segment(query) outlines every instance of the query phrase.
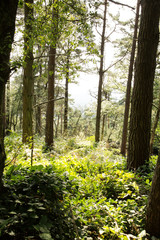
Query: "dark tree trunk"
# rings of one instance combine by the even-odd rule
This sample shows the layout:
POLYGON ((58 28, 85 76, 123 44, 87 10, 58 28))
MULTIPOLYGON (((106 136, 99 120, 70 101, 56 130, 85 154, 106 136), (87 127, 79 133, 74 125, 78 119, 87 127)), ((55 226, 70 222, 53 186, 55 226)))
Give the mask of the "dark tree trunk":
POLYGON ((58 133, 60 120, 60 115, 58 114, 57 118, 57 122, 55 124, 55 138, 58 138, 58 133))
POLYGON ((148 202, 146 217, 146 231, 152 236, 156 236, 154 237, 160 238, 160 156, 159 154, 157 165, 155 170, 154 175, 152 182, 151 190, 148 202))
POLYGON ((41 106, 38 105, 36 108, 36 127, 35 132, 39 135, 41 135, 41 124, 42 126, 41 121, 41 106))
POLYGON ((151 135, 150 144, 150 152, 152 155, 153 149, 153 145, 155 136, 156 130, 158 124, 160 113, 160 94, 159 97, 159 101, 157 110, 155 118, 153 123, 153 127, 151 135))
POLYGON ((61 128, 60 133, 61 131, 61 137, 63 133, 63 104, 61 104, 61 112, 60 110, 61 114, 61 128))
POLYGON ((97 105, 96 122, 95 140, 97 142, 99 142, 100 138, 100 129, 101 115, 101 111, 102 93, 102 89, 104 73, 104 68, 103 70, 104 64, 104 55, 105 39, 106 23, 107 5, 108 1, 106 0, 104 2, 104 11, 103 22, 103 26, 101 40, 101 44, 100 61, 99 78, 98 95, 97 105))
POLYGON ((6 131, 5 130, 6 135, 8 135, 11 129, 10 120, 10 80, 8 80, 6 90, 6 110, 5 125, 5 129, 6 131))
POLYGON ((25 23, 24 44, 24 49, 25 59, 24 68, 23 89, 23 134, 22 139, 23 143, 26 143, 31 141, 33 137, 33 125, 32 121, 33 109, 33 92, 34 88, 33 69, 33 44, 31 39, 33 38, 32 33, 33 12, 33 8, 32 3, 33 5, 33 0, 25 0, 24 4, 25 18, 25 23))
POLYGON ((54 103, 53 98, 54 100, 54 95, 55 77, 55 62, 56 48, 50 47, 49 55, 48 70, 48 101, 47 105, 46 120, 46 128, 45 139, 45 143, 48 148, 52 148, 53 146, 54 141, 53 140, 53 133, 54 129, 53 125, 54 115, 54 103))
POLYGON ((64 113, 64 134, 67 135, 68 125, 68 91, 69 75, 69 65, 70 51, 68 50, 67 54, 67 58, 66 71, 66 75, 65 90, 65 98, 64 113))
POLYGON ((105 126, 106 118, 106 114, 103 115, 102 126, 101 139, 101 141, 103 141, 104 133, 105 126))
POLYGON ((5 156, 4 141, 4 128, 5 130, 4 121, 4 115, 5 115, 4 111, 4 107, 5 91, 5 83, 2 84, 2 81, 0 84, 0 189, 1 191, 2 183, 2 179, 3 173, 5 162, 6 154, 5 156))
MULTIPOLYGON (((36 108, 36 130, 35 130, 37 134, 41 135, 41 130, 42 126, 40 125, 42 125, 41 120, 41 107, 39 104, 36 108)), ((40 61, 39 71, 40 77, 40 79, 38 79, 37 84, 36 98, 36 102, 39 103, 40 101, 41 96, 40 95, 41 91, 40 82, 42 79, 42 62, 40 61)), ((40 48, 39 46, 39 50, 40 52, 40 48)))
MULTIPOLYGON (((49 54, 48 71, 48 99, 46 117, 46 126, 45 139, 45 143, 47 148, 52 148, 54 144, 54 129, 53 125, 54 117, 54 101, 55 83, 55 73, 56 55, 56 48, 57 34, 58 22, 57 9, 53 7, 52 16, 52 46, 50 46, 49 54)), ((54 4, 54 0, 53 0, 53 4, 54 4)))
POLYGON ((140 4, 140 0, 137 0, 136 18, 135 19, 134 33, 132 45, 131 55, 130 58, 130 62, 128 76, 127 86, 126 93, 125 109, 124 116, 123 129, 122 136, 121 153, 121 154, 125 156, 126 152, 127 133, 128 127, 128 122, 129 112, 130 104, 131 86, 132 78, 134 62, 136 46, 137 36, 138 28, 139 14, 140 4))
POLYGON ((140 26, 138 42, 138 50, 136 62, 135 67, 135 77, 133 90, 131 110, 130 125, 129 139, 128 156, 127 163, 128 169, 136 169, 149 161, 150 145, 151 116, 151 112, 153 99, 153 86, 156 64, 156 56, 159 38, 159 24, 160 0, 142 0, 142 10, 140 26))
POLYGON ((1 0, 0 3, 0 18, 1 16, 0 25, 0 191, 3 185, 2 180, 2 179, 5 162, 5 158, 4 139, 4 128, 5 128, 3 119, 4 119, 4 102, 5 96, 4 98, 5 92, 5 85, 7 81, 9 78, 9 73, 10 71, 9 66, 9 62, 11 47, 13 40, 15 28, 15 21, 18 2, 18 0, 1 0))

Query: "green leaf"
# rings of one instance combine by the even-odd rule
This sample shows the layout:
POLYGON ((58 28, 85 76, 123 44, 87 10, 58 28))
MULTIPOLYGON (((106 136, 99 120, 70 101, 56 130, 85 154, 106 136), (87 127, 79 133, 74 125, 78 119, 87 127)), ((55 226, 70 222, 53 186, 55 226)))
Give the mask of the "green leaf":
POLYGON ((30 212, 34 212, 35 210, 31 208, 30 208, 26 211, 30 212))
POLYGON ((17 215, 17 212, 12 211, 10 212, 8 213, 12 215, 17 215))
POLYGON ((53 239, 50 233, 42 233, 40 234, 39 235, 42 240, 53 240, 53 239))

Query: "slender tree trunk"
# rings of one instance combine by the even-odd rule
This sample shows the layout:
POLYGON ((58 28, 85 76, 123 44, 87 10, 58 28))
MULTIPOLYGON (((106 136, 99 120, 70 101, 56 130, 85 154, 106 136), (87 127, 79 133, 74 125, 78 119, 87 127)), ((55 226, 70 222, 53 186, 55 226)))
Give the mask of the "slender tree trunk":
POLYGON ((67 135, 68 125, 68 92, 69 76, 69 64, 70 52, 68 49, 67 56, 66 71, 66 75, 65 90, 65 98, 64 113, 64 134, 67 135))
POLYGON ((9 134, 10 129, 11 131, 10 118, 10 78, 7 83, 6 92, 6 111, 5 124, 6 134, 9 134))
POLYGON ((139 14, 140 4, 140 0, 137 0, 136 18, 135 19, 134 33, 132 45, 131 55, 130 57, 130 61, 128 77, 126 93, 125 109, 124 116, 123 129, 122 136, 121 153, 121 154, 125 156, 126 152, 127 133, 128 126, 128 122, 129 112, 130 104, 131 86, 132 78, 134 62, 136 46, 137 36, 138 28, 139 14))
POLYGON ((25 59, 24 68, 23 89, 23 130, 22 139, 23 143, 26 143, 32 141, 33 137, 33 125, 32 121, 33 113, 33 93, 34 89, 33 68, 33 48, 32 37, 33 39, 32 32, 33 11, 33 0, 25 0, 24 4, 25 18, 25 24, 24 45, 24 49, 25 59))
POLYGON ((129 139, 128 156, 127 163, 128 169, 136 169, 149 161, 150 145, 151 116, 151 112, 153 99, 153 86, 156 64, 156 57, 159 38, 159 18, 160 0, 142 0, 142 10, 140 26, 138 42, 138 49, 135 67, 135 75, 133 91, 132 100, 131 110, 129 139))
POLYGON ((13 40, 15 28, 15 21, 18 2, 18 0, 1 0, 0 3, 0 14, 1 18, 0 25, 0 190, 1 192, 3 186, 3 182, 2 180, 5 163, 5 158, 6 158, 4 146, 4 130, 5 128, 3 118, 4 120, 4 109, 5 89, 5 85, 7 81, 9 78, 10 69, 9 68, 9 63, 11 47, 13 40))
POLYGON ((57 120, 57 124, 55 124, 55 138, 57 138, 58 137, 58 133, 60 120, 60 115, 58 114, 57 120))
MULTIPOLYGON (((41 135, 41 107, 39 104, 36 108, 36 133, 40 135, 41 135)), ((40 94, 41 89, 40 86, 40 82, 42 79, 41 80, 42 76, 42 67, 41 63, 42 64, 40 60, 39 72, 40 76, 40 79, 38 79, 37 86, 37 94, 36 92, 37 99, 36 97, 38 104, 40 100, 41 95, 40 97, 40 94)), ((40 47, 39 50, 40 52, 40 47)))
POLYGON ((61 133, 61 137, 63 133, 63 104, 61 104, 61 112, 60 110, 61 114, 61 131, 60 129, 61 133))
POLYGON ((160 113, 160 94, 159 96, 159 102, 156 115, 154 120, 153 127, 151 134, 150 145, 150 152, 152 155, 153 150, 153 146, 155 135, 156 129, 158 124, 160 113))
MULTIPOLYGON (((19 122, 20 120, 20 130, 22 130, 23 124, 23 118, 22 111, 20 111, 19 122)), ((11 122, 12 124, 12 121, 11 122)))
POLYGON ((0 189, 1 191, 2 183, 2 178, 5 162, 6 154, 5 156, 4 141, 4 132, 5 128, 4 123, 4 114, 5 116, 4 107, 5 91, 5 83, 1 83, 0 88, 0 124, 1 122, 0 127, 0 189))
MULTIPOLYGON (((54 91, 55 83, 55 73, 56 55, 56 48, 57 34, 58 20, 57 11, 55 7, 53 5, 52 18, 52 35, 53 39, 52 46, 50 46, 49 54, 48 71, 48 99, 46 117, 46 124, 45 143, 47 148, 52 148, 54 144, 54 139, 53 141, 54 135, 54 129, 53 125, 54 117, 54 101, 50 101, 54 99, 54 95, 55 89, 54 91)), ((54 0, 53 0, 53 4, 54 4, 54 0)))
POLYGON ((56 48, 50 47, 49 55, 48 70, 48 101, 47 105, 46 120, 46 127, 45 142, 47 147, 52 148, 53 146, 54 141, 53 140, 53 133, 54 129, 53 129, 54 111, 54 101, 49 101, 53 99, 54 99, 54 94, 55 76, 55 62, 56 48))
POLYGON ((41 135, 41 124, 42 126, 41 121, 41 107, 39 106, 37 106, 36 113, 36 133, 40 135, 41 135))
POLYGON ((98 94, 97 106, 96 121, 95 141, 98 142, 99 142, 100 138, 100 127, 101 115, 101 111, 102 93, 102 89, 104 74, 104 68, 103 70, 104 64, 104 57, 105 39, 106 23, 107 5, 108 1, 106 0, 104 2, 104 9, 103 26, 101 39, 101 43, 100 60, 99 79, 98 94))
POLYGON ((102 127, 101 140, 102 141, 104 136, 104 132, 106 119, 106 114, 103 115, 102 127))

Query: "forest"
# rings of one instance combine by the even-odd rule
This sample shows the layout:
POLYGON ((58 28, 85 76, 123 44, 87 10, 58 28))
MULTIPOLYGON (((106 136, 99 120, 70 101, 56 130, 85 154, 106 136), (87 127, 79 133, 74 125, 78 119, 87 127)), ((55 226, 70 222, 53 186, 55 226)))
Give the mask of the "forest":
POLYGON ((5 240, 129 240, 137 239, 142 240, 160 240, 160 125, 159 121, 160 109, 159 56, 160 56, 159 39, 160 0, 98 0, 0 0, 0 153, 0 239, 5 240), (76 86, 85 101, 86 84, 90 85, 90 96, 93 100, 82 107, 74 103, 72 86, 76 86), (82 80, 87 82, 82 89, 79 84, 82 80), (95 78, 97 87, 93 89, 95 78))

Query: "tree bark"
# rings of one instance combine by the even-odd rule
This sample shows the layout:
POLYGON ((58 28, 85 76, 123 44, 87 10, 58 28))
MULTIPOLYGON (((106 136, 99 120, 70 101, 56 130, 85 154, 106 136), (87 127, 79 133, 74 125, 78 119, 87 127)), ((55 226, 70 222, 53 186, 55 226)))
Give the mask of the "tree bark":
POLYGON ((101 137, 101 141, 103 141, 104 133, 105 126, 106 118, 106 114, 103 114, 102 127, 101 137))
POLYGON ((4 121, 4 115, 5 115, 4 111, 4 107, 5 91, 5 83, 0 82, 0 124, 1 122, 0 127, 0 189, 1 191, 2 183, 2 179, 3 173, 5 162, 6 157, 5 153, 4 144, 4 128, 5 130, 4 121))
POLYGON ((6 90, 6 107, 5 122, 5 134, 8 135, 11 129, 10 118, 10 79, 8 79, 6 90))
POLYGON ((5 156, 4 141, 4 130, 5 128, 3 118, 4 120, 4 109, 5 89, 5 85, 9 77, 10 70, 9 65, 10 54, 11 50, 11 46, 13 41, 15 28, 15 21, 18 2, 18 0, 1 0, 0 3, 0 14, 1 18, 0 25, 0 191, 1 191, 3 184, 2 180, 5 163, 6 155, 5 156))
POLYGON ((65 90, 65 99, 64 114, 64 134, 67 135, 68 125, 68 92, 69 76, 69 64, 70 52, 68 49, 67 53, 67 57, 66 70, 66 75, 65 90))
POLYGON ((129 70, 128 75, 127 87, 126 92, 125 111, 124 114, 123 129, 122 136, 121 153, 124 157, 126 153, 127 131, 128 129, 128 122, 129 112, 130 104, 131 86, 132 80, 133 70, 135 55, 136 46, 137 38, 138 27, 139 15, 140 4, 140 0, 137 0, 136 16, 135 20, 134 33, 132 45, 130 60, 129 70))
POLYGON ((133 91, 132 100, 130 121, 130 125, 128 155, 127 163, 128 169, 133 169, 135 170, 149 161, 150 145, 151 116, 151 112, 153 99, 153 86, 156 64, 156 56, 159 38, 159 26, 160 4, 160 0, 142 0, 142 10, 140 26, 138 42, 138 49, 135 67, 135 75, 133 91))
MULTIPOLYGON (((41 130, 42 126, 40 125, 42 125, 41 118, 41 107, 42 106, 38 105, 36 107, 35 113, 36 111, 36 133, 40 135, 41 135, 41 130)), ((40 77, 37 82, 37 86, 36 97, 36 101, 39 103, 41 95, 41 90, 40 83, 42 80, 42 63, 40 59, 39 71, 39 75, 40 77)), ((39 46, 38 50, 39 48, 39 52, 41 50, 39 46)))
POLYGON ((37 106, 36 111, 36 133, 39 135, 41 135, 41 107, 39 106, 37 106))
POLYGON ((160 113, 160 94, 159 96, 159 101, 157 110, 153 125, 153 128, 151 133, 150 146, 150 154, 152 154, 153 150, 153 146, 155 135, 156 129, 158 124, 160 113))
POLYGON ((33 11, 33 0, 25 0, 24 2, 25 22, 24 44, 24 49, 25 59, 24 68, 23 89, 23 130, 22 139, 23 143, 26 143, 32 141, 33 137, 33 125, 32 121, 33 111, 33 93, 34 89, 33 68, 33 45, 32 38, 33 40, 32 31, 33 11))
MULTIPOLYGON (((55 85, 55 74, 56 56, 56 48, 57 34, 58 22, 57 9, 53 6, 52 17, 52 44, 50 47, 49 53, 48 72, 48 99, 46 117, 46 126, 45 139, 45 143, 47 148, 52 148, 54 144, 54 127, 53 123, 54 119, 54 101, 50 101, 53 99, 54 99, 55 85)), ((54 0, 53 1, 53 5, 54 5, 54 0)))
POLYGON ((101 111, 102 93, 102 89, 104 74, 104 56, 105 40, 106 22, 107 6, 108 0, 105 0, 104 3, 104 9, 103 26, 101 39, 101 43, 100 60, 99 77, 98 95, 97 105, 96 122, 95 140, 95 142, 99 142, 100 140, 100 127, 101 115, 101 111))
POLYGON ((52 148, 53 146, 54 141, 53 140, 53 133, 54 129, 53 129, 54 111, 54 101, 49 101, 52 99, 54 99, 54 94, 55 76, 55 62, 56 48, 50 47, 49 55, 48 70, 48 101, 47 105, 46 120, 46 128, 45 139, 45 143, 47 148, 52 148))

